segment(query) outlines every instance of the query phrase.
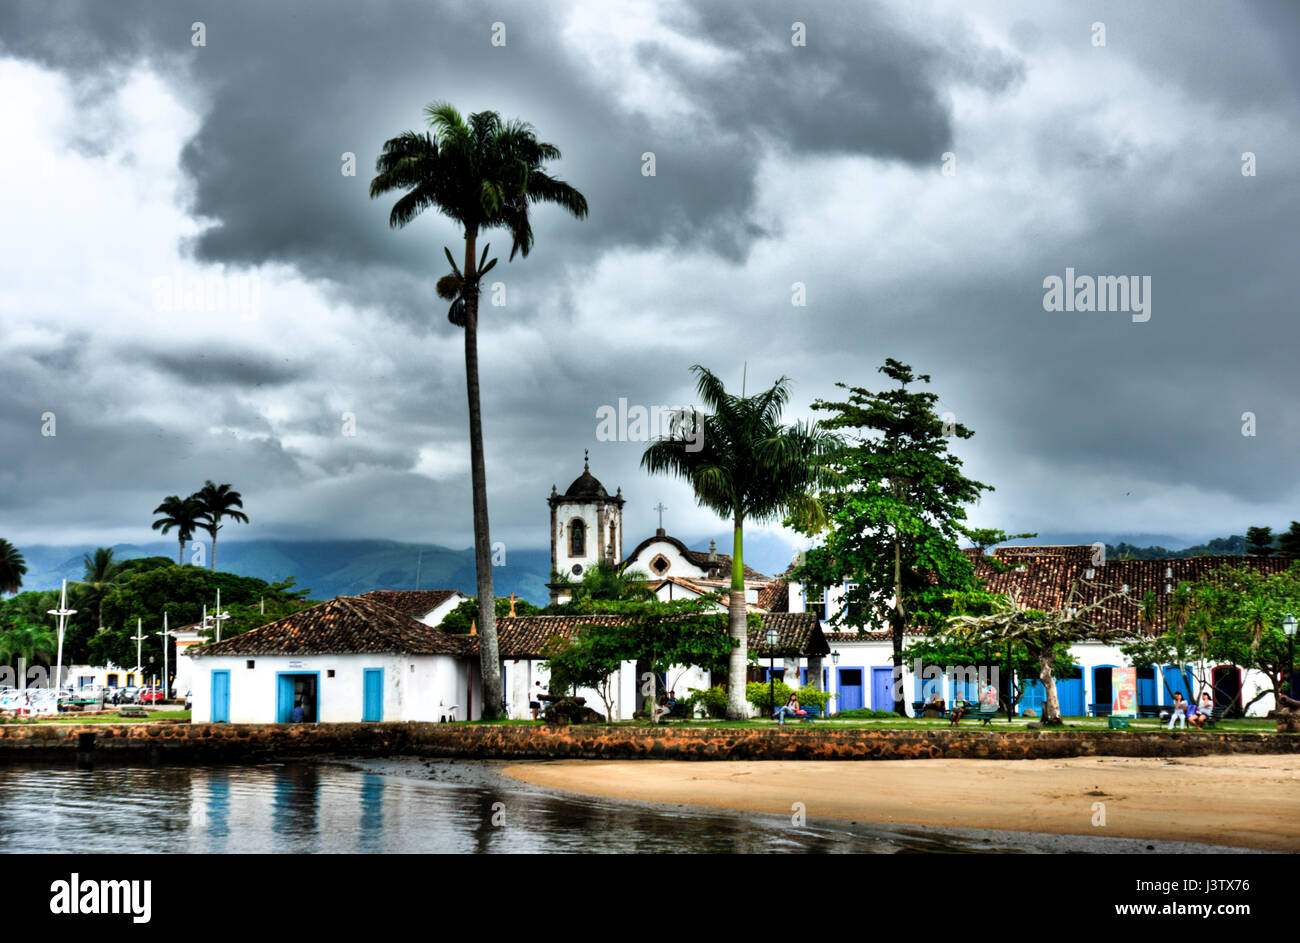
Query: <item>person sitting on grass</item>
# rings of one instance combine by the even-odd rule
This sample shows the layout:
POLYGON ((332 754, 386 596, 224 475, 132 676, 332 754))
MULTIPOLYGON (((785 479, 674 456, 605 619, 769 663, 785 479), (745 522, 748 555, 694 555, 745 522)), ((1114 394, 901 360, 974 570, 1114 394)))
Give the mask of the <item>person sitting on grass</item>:
POLYGON ((1168 728, 1172 732, 1176 721, 1184 730, 1186 727, 1186 720, 1190 706, 1184 699, 1181 692, 1175 692, 1168 728))
POLYGON ((774 712, 774 716, 778 718, 779 725, 783 725, 785 716, 806 716, 807 712, 801 708, 796 695, 792 692, 786 704, 780 707, 774 712))

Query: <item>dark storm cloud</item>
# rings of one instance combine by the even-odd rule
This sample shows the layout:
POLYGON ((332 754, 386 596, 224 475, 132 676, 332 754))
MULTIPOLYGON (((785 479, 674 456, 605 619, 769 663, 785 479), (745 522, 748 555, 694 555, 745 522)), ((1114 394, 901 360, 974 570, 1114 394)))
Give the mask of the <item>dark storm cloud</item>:
POLYGON ((189 383, 206 386, 234 386, 246 390, 259 387, 285 385, 309 375, 311 371, 310 365, 286 356, 279 357, 261 356, 246 350, 233 348, 226 350, 214 349, 210 345, 203 347, 196 346, 181 350, 173 349, 162 350, 134 349, 122 353, 124 357, 189 383))
POLYGON ((54 8, 12 7, 0 12, 0 32, 7 50, 70 70, 87 82, 146 57, 188 75, 203 119, 182 155, 193 186, 193 213, 216 222, 193 245, 200 260, 245 264, 286 261, 313 277, 348 281, 355 297, 357 268, 399 263, 423 276, 442 272, 440 244, 455 244, 450 223, 424 224, 428 238, 394 237, 385 226, 389 204, 368 201, 366 187, 382 140, 422 122, 421 107, 432 98, 450 99, 468 112, 483 102, 508 102, 569 154, 555 169, 586 192, 593 210, 589 224, 564 225, 555 211, 538 213, 543 243, 553 228, 564 244, 702 247, 736 261, 774 222, 751 218, 757 167, 764 148, 773 145, 808 153, 852 153, 914 162, 935 161, 951 139, 950 115, 940 85, 957 72, 990 89, 1003 89, 1018 76, 1016 65, 966 41, 951 50, 911 40, 857 5, 809 13, 810 47, 790 46, 790 19, 773 3, 761 9, 740 2, 704 5, 676 25, 688 36, 715 42, 741 57, 717 72, 693 68, 660 43, 642 44, 644 63, 661 65, 700 116, 666 128, 618 106, 612 91, 556 52, 564 7, 517 3, 490 14, 467 5, 392 2, 357 5, 249 1, 176 9, 147 2, 61 4, 54 8), (491 23, 498 18, 508 26, 506 48, 489 45, 491 23), (653 150, 659 162, 656 178, 641 178, 641 154, 653 150), (190 46, 192 20, 206 24, 206 47, 190 46), (357 155, 357 177, 340 175, 342 153, 357 155), (534 90, 544 76, 545 96, 534 90))

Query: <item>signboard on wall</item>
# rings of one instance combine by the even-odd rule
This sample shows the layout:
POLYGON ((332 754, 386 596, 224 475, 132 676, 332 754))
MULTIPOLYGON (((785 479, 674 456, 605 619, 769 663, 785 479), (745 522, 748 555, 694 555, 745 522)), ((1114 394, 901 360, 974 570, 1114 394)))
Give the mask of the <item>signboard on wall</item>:
POLYGON ((1137 717, 1137 684, 1136 667, 1114 667, 1111 672, 1112 682, 1112 715, 1116 716, 1137 717))

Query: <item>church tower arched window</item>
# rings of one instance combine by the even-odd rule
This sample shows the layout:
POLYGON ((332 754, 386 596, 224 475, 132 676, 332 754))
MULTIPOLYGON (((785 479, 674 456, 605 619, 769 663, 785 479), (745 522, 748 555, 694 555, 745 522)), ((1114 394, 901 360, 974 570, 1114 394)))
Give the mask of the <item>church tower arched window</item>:
POLYGON ((569 555, 573 557, 580 557, 586 555, 585 546, 586 530, 585 523, 580 519, 576 519, 571 522, 569 531, 570 543, 570 551, 569 555))

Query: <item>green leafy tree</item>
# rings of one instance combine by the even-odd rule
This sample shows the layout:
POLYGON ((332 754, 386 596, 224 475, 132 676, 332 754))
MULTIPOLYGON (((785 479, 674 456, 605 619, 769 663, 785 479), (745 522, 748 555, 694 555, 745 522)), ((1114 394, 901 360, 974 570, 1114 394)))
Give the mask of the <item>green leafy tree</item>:
POLYGON ((1045 688, 1042 722, 1043 726, 1058 726, 1062 724, 1053 668, 1075 643, 1091 640, 1106 643, 1125 641, 1130 637, 1126 631, 1113 629, 1105 622, 1114 605, 1134 604, 1124 592, 1110 592, 1088 602, 1090 591, 1077 582, 1069 589, 1064 607, 1053 610, 1032 609, 1021 604, 1019 590, 998 597, 992 612, 985 615, 958 615, 949 619, 943 636, 958 642, 975 646, 998 642, 1022 645, 1029 656, 1037 663, 1038 675, 1045 688))
POLYGON ((569 594, 569 602, 548 606, 545 611, 548 615, 578 611, 578 604, 585 600, 648 600, 656 597, 650 586, 648 574, 637 570, 621 568, 617 563, 602 559, 586 569, 579 580, 572 579, 567 573, 552 572, 552 583, 563 588, 561 592, 569 594))
POLYGON ((641 459, 646 471, 682 477, 692 487, 698 503, 733 522, 733 552, 729 607, 729 627, 734 646, 728 668, 728 718, 743 719, 749 715, 745 695, 746 670, 748 665, 743 538, 745 523, 787 519, 814 533, 825 524, 825 514, 815 492, 832 481, 823 459, 839 441, 814 423, 781 424, 781 414, 789 399, 789 380, 782 376, 769 389, 748 397, 727 392, 722 381, 705 367, 696 364, 697 392, 707 412, 694 412, 687 421, 695 427, 690 435, 675 433, 648 446, 641 459))
MULTIPOLYGON (((937 412, 937 394, 909 389, 910 383, 931 381, 928 375, 914 373, 911 367, 889 357, 879 371, 899 385, 879 392, 837 384, 848 391, 847 399, 835 402, 816 401, 812 408, 833 413, 822 425, 827 429, 845 431, 846 443, 830 457, 831 470, 845 484, 822 498, 832 527, 822 545, 808 550, 793 575, 816 589, 850 583, 843 608, 831 621, 841 625, 851 618, 858 627, 885 623, 890 626, 896 677, 901 677, 906 628, 910 625, 936 627, 952 612, 946 593, 976 589, 974 563, 959 548, 967 506, 992 487, 964 476, 961 461, 947 450, 950 438, 970 438, 974 433, 959 423, 944 420, 937 412)), ((905 697, 895 699, 894 712, 907 717, 905 697)))
POLYGON ((223 526, 221 522, 225 518, 247 524, 250 520, 242 510, 243 506, 242 496, 227 483, 218 486, 211 480, 207 480, 202 488, 188 499, 195 501, 200 510, 197 518, 198 526, 207 532, 211 539, 211 550, 210 569, 215 572, 216 545, 218 532, 223 526))
POLYGON ((203 506, 194 495, 183 499, 176 495, 170 495, 165 498, 152 513, 164 515, 153 522, 152 529, 158 530, 165 535, 175 527, 179 546, 177 563, 183 566, 185 545, 190 541, 200 524, 203 513, 203 506))
POLYGON ((27 567, 23 556, 14 545, 5 539, 0 538, 0 594, 11 593, 17 593, 21 588, 23 578, 27 572, 27 567))
MULTIPOLYGON (((546 163, 562 157, 556 146, 537 140, 533 126, 517 121, 504 122, 495 111, 472 113, 467 120, 450 103, 435 102, 424 109, 432 133, 408 131, 386 141, 369 189, 372 199, 397 191, 402 193, 390 211, 390 227, 402 229, 428 208, 436 211, 464 227, 464 267, 458 267, 449 249, 443 249, 453 270, 438 281, 439 296, 452 302, 448 319, 463 328, 470 430, 471 476, 482 680, 486 690, 501 691, 494 599, 479 384, 477 337, 481 277, 496 261, 487 262, 488 245, 478 255, 477 237, 494 228, 504 228, 512 238, 511 260, 517 252, 526 258, 534 242, 529 207, 539 203, 554 203, 580 219, 587 215, 587 199, 576 189, 546 172, 546 163)), ((499 710, 496 697, 485 699, 484 718, 494 718, 499 710)))
MULTIPOLYGON (((697 666, 714 672, 733 657, 735 642, 729 631, 727 614, 716 611, 717 597, 710 594, 698 598, 666 601, 655 599, 607 600, 586 599, 579 604, 579 612, 618 615, 619 622, 582 625, 570 640, 557 638, 547 643, 547 665, 554 686, 573 691, 575 685, 601 689, 602 680, 627 660, 649 665, 652 688, 644 693, 654 697, 659 675, 676 666, 697 666)), ((611 697, 606 706, 612 711, 612 692, 607 688, 601 698, 611 697)))
POLYGON ((1268 556, 1273 555, 1276 551, 1274 544, 1274 537, 1271 527, 1257 526, 1248 528, 1246 534, 1247 547, 1246 552, 1253 555, 1268 556))
POLYGON ((1300 558, 1300 522, 1292 521, 1287 532, 1280 534, 1277 539, 1278 552, 1280 556, 1291 558, 1300 558))

